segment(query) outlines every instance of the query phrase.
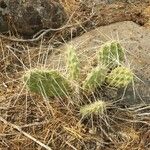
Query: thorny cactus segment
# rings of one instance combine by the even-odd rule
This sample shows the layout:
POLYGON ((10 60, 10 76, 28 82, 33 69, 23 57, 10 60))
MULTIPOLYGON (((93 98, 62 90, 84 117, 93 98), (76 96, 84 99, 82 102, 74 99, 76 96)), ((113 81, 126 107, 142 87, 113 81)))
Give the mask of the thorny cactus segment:
POLYGON ((24 75, 24 80, 26 84, 26 85, 31 92, 34 92, 38 94, 41 94, 47 97, 63 97, 67 96, 67 95, 71 89, 70 88, 69 84, 65 78, 64 78, 56 71, 42 70, 34 69, 32 70, 31 70, 24 75))
POLYGON ((84 106, 80 108, 80 113, 83 117, 91 115, 103 115, 106 110, 106 106, 107 106, 106 102, 105 102, 101 100, 94 102, 90 104, 84 106))
POLYGON ((102 45, 101 49, 100 50, 98 55, 99 63, 101 63, 105 65, 109 68, 114 68, 119 65, 123 60, 124 62, 125 57, 124 50, 121 45, 117 42, 113 41, 114 42, 108 42, 102 45))
POLYGON ((101 86, 105 80, 107 73, 107 69, 104 67, 102 66, 98 66, 92 70, 87 76, 84 82, 83 83, 83 90, 89 93, 90 92, 94 92, 96 88, 101 86))
POLYGON ((67 64, 69 72, 69 79, 73 80, 77 80, 79 77, 80 69, 79 65, 79 61, 77 55, 75 51, 75 48, 73 46, 69 45, 67 48, 67 64))
POLYGON ((117 88, 126 87, 128 84, 132 82, 133 78, 133 73, 129 68, 123 67, 118 67, 114 69, 114 71, 113 69, 109 75, 108 73, 107 82, 110 86, 117 87, 117 88))

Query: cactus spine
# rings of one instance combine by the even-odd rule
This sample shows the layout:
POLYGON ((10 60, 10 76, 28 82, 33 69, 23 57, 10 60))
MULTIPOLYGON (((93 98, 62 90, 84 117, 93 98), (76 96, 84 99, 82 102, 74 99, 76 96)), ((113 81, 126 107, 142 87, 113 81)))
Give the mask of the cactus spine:
POLYGON ((111 41, 113 42, 108 42, 102 45, 102 46, 99 52, 98 53, 98 57, 99 63, 101 63, 111 69, 111 68, 115 68, 117 66, 123 61, 125 57, 124 54, 124 50, 121 46, 120 43, 119 43, 115 41, 111 41))
POLYGON ((113 69, 109 75, 108 73, 107 82, 110 86, 111 86, 119 88, 124 87, 126 87, 131 81, 132 83, 133 78, 133 74, 132 72, 129 68, 123 67, 118 67, 114 69, 114 71, 113 69))
POLYGON ((44 95, 44 96, 53 97, 62 97, 66 96, 71 89, 70 88, 68 81, 63 77, 56 71, 50 70, 44 70, 35 69, 28 71, 24 76, 24 80, 26 85, 31 92, 33 92, 44 95))
POLYGON ((91 115, 103 115, 106 110, 106 106, 108 106, 105 104, 107 103, 101 100, 94 102, 90 104, 82 106, 80 109, 80 113, 83 117, 91 115))
POLYGON ((67 48, 67 64, 69 72, 69 79, 73 80, 77 80, 79 77, 80 70, 79 65, 79 61, 77 55, 75 51, 75 48, 73 46, 69 45, 67 48))
POLYGON ((84 82, 83 83, 83 88, 86 92, 90 93, 88 92, 94 92, 94 91, 96 88, 101 86, 105 80, 107 73, 107 69, 103 66, 98 66, 92 70, 87 76, 84 82))

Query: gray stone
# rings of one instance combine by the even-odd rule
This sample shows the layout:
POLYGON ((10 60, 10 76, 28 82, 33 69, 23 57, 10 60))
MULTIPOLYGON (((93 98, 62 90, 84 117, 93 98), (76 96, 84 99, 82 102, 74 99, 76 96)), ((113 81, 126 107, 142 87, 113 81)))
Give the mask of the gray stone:
MULTIPOLYGON (((98 50, 102 43, 103 43, 110 40, 119 40, 125 48, 126 50, 127 59, 126 63, 133 71, 137 77, 135 77, 134 86, 129 87, 125 92, 122 103, 125 101, 126 105, 131 105, 139 103, 150 103, 150 31, 134 23, 129 21, 124 21, 126 22, 122 22, 113 24, 106 26, 100 27, 96 29, 86 33, 80 37, 78 37, 74 39, 70 42, 67 44, 71 44, 78 48, 77 49, 78 54, 82 52, 82 56, 80 56, 82 60, 82 65, 83 69, 87 68, 93 64, 95 58, 94 57, 97 50, 98 50)), ((63 54, 65 50, 65 45, 58 50, 61 51, 54 56, 50 56, 49 60, 55 60, 59 58, 59 61, 62 57, 62 62, 58 63, 61 65, 59 67, 63 69, 64 65, 64 56, 63 54)), ((118 94, 118 96, 122 96, 123 92, 123 90, 121 90, 118 94)))
POLYGON ((0 19, 0 23, 3 22, 4 25, 4 22, 3 20, 7 20, 5 22, 7 22, 9 28, 7 28, 15 33, 17 33, 16 32, 23 35, 32 35, 41 30, 41 29, 54 28, 58 28, 67 20, 67 16, 63 8, 59 2, 57 1, 59 0, 0 0, 0 17, 4 17, 2 21, 0 19))

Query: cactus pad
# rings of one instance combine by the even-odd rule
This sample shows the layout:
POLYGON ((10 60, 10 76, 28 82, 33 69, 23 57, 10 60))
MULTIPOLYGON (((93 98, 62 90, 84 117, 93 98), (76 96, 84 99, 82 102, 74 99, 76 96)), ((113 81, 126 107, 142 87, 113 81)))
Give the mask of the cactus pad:
POLYGON ((99 59, 99 62, 103 64, 104 65, 105 65, 109 68, 114 68, 120 64, 124 59, 125 58, 124 54, 124 50, 118 42, 112 41, 114 42, 108 42, 102 45, 101 49, 100 50, 98 55, 99 59))
POLYGON ((24 80, 26 84, 26 85, 31 92, 33 92, 44 95, 44 96, 53 97, 63 97, 67 95, 67 94, 70 90, 69 84, 66 79, 61 76, 57 71, 42 70, 36 69, 35 69, 28 71, 24 76, 24 80))
POLYGON ((83 83, 83 89, 88 92, 93 92, 96 88, 101 86, 105 80, 107 73, 107 69, 104 67, 102 67, 98 66, 92 70, 87 76, 84 82, 83 83))
POLYGON ((79 77, 79 71, 80 73, 79 66, 79 61, 75 51, 75 48, 73 46, 69 45, 67 48, 67 64, 69 72, 69 79, 74 80, 78 79, 79 77))
POLYGON ((107 83, 111 86, 119 88, 124 87, 126 87, 131 81, 132 83, 133 78, 133 74, 131 70, 129 68, 123 67, 118 67, 113 70, 111 72, 108 76, 107 79, 107 83))
POLYGON ((105 102, 101 100, 94 102, 90 104, 84 106, 80 108, 80 113, 82 116, 97 115, 103 115, 106 109, 106 102, 105 102))

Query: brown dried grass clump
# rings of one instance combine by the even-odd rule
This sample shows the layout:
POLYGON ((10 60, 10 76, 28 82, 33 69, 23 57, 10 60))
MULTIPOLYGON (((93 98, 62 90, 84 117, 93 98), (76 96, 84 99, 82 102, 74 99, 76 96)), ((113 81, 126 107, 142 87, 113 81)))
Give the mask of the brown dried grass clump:
POLYGON ((69 15, 73 12, 77 10, 79 7, 79 2, 76 1, 78 0, 68 0, 70 1, 66 0, 60 0, 60 2, 64 8, 68 15, 69 15))

